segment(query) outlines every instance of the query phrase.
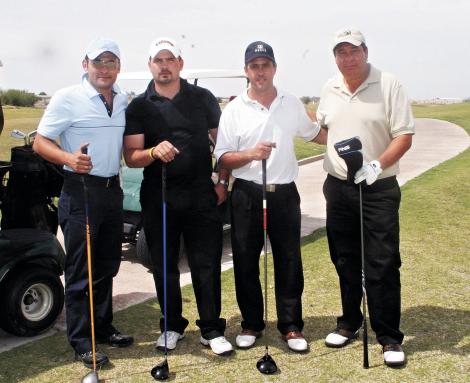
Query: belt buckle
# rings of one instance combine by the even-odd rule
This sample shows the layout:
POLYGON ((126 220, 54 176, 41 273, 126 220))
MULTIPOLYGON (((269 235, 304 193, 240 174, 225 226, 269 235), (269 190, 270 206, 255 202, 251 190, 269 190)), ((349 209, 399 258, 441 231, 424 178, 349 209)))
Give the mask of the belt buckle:
POLYGON ((269 192, 275 192, 276 186, 275 184, 267 184, 266 187, 266 191, 269 192))

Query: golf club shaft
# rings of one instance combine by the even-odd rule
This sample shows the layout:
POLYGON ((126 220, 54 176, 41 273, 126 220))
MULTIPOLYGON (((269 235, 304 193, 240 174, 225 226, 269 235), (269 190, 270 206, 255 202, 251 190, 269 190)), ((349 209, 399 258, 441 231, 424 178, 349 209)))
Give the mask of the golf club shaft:
POLYGON ((163 290, 164 322, 164 344, 165 361, 167 358, 167 295, 167 236, 166 229, 167 231, 166 202, 166 163, 162 161, 162 204, 163 234, 162 232, 163 238, 163 290))
MULTIPOLYGON (((89 217, 88 194, 88 188, 86 182, 86 175, 83 175, 82 179, 83 185, 85 208, 86 234, 87 263, 88 271, 88 282, 90 314, 92 346, 92 350, 93 370, 96 371, 96 354, 95 339, 94 316, 93 287, 92 266, 91 243, 90 232, 89 217)), ((82 153, 87 155, 87 147, 82 147, 82 153)))
POLYGON ((362 186, 363 185, 359 184, 359 192, 360 214, 360 222, 361 244, 361 254, 362 288, 363 295, 362 298, 363 320, 363 368, 369 368, 368 351, 368 344, 367 321, 367 310, 366 291, 365 268, 365 262, 364 241, 363 218, 363 211, 362 190, 362 186))
MULTIPOLYGON (((267 217, 267 209, 266 186, 267 182, 266 177, 266 159, 262 159, 262 186, 263 208, 263 223, 264 245, 264 288, 265 292, 264 301, 265 323, 265 326, 267 326, 268 320, 268 301, 267 278, 267 217)), ((265 344, 266 354, 268 354, 268 345, 267 336, 265 336, 265 344)))

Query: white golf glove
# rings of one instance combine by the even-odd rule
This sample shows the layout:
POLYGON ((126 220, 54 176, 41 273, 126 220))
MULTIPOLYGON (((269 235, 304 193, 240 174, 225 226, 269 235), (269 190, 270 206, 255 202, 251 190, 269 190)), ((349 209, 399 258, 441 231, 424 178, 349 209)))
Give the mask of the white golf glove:
POLYGON ((382 172, 380 161, 374 160, 362 166, 355 174, 355 181, 354 179, 355 184, 358 184, 365 180, 368 186, 374 183, 382 172))

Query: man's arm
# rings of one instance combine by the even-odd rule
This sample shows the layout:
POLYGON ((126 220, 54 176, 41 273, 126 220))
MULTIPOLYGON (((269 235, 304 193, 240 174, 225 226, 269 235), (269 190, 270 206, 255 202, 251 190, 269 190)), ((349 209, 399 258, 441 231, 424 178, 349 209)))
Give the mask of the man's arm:
POLYGON ((397 162, 409 149, 412 143, 412 134, 403 134, 393 139, 382 154, 381 154, 377 160, 374 160, 362 166, 363 167, 356 172, 354 182, 358 184, 365 180, 368 185, 373 184, 381 173, 385 169, 397 162))
POLYGON ((158 145, 144 150, 144 145, 145 141, 144 134, 136 134, 134 135, 128 135, 124 136, 123 145, 123 153, 127 166, 135 168, 146 167, 158 159, 164 162, 170 162, 174 159, 175 155, 179 154, 179 150, 167 141, 163 141, 158 145))
POLYGON ((378 159, 381 165, 381 169, 385 169, 397 162, 410 148, 412 144, 412 134, 403 134, 393 139, 390 143, 386 149, 378 159))
POLYGON ((4 125, 4 118, 2 106, 1 101, 0 102, 0 134, 2 133, 4 125))
POLYGON ((55 141, 49 139, 39 134, 37 134, 34 140, 33 149, 36 152, 42 157, 51 162, 61 165, 66 165, 78 173, 89 173, 93 167, 91 157, 82 153, 82 148, 88 146, 88 144, 82 145, 80 149, 73 153, 70 153, 63 150, 57 145, 55 141))
POLYGON ((322 126, 322 128, 321 126, 319 132, 317 135, 311 142, 316 142, 314 143, 325 145, 327 144, 328 130, 328 129, 322 126))

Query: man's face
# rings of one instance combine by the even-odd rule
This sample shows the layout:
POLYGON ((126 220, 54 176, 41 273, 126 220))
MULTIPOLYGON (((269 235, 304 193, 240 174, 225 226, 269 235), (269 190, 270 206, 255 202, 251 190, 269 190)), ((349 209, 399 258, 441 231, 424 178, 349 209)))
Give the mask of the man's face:
POLYGON ((276 72, 276 65, 272 61, 267 58, 258 58, 249 62, 245 67, 245 73, 249 80, 251 88, 255 91, 267 91, 273 87, 273 79, 276 72))
POLYGON ((343 75, 346 79, 351 79, 363 76, 367 71, 368 66, 367 62, 368 56, 368 52, 367 47, 362 46, 356 46, 349 43, 341 43, 336 47, 334 52, 335 56, 336 63, 339 69, 343 75))
POLYGON ((117 76, 120 70, 120 60, 112 53, 108 52, 104 52, 95 59, 91 60, 87 58, 82 63, 84 69, 88 74, 88 79, 91 85, 98 91, 111 89, 117 78, 117 76))
POLYGON ((149 61, 148 65, 151 72, 153 76, 155 82, 162 85, 169 84, 176 81, 179 81, 180 76, 179 76, 184 64, 183 60, 180 57, 176 58, 174 56, 170 51, 166 50, 161 50, 155 57, 149 61))

